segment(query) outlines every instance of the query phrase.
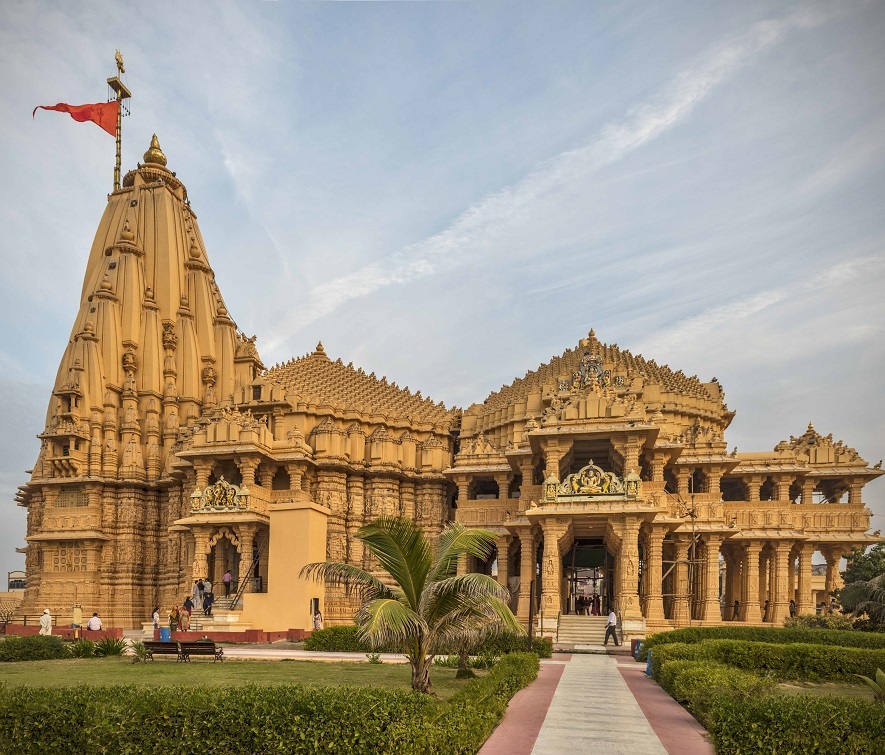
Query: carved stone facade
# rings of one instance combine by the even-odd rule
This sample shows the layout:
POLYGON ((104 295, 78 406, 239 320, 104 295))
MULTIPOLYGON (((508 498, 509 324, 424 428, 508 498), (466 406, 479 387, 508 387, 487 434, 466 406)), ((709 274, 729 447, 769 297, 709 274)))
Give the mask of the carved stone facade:
MULTIPOLYGON (((154 607, 178 604, 199 576, 217 584, 228 567, 247 597, 245 607, 269 630, 309 625, 309 609, 321 603, 327 623, 350 622, 356 605, 340 590, 293 592, 301 563, 320 556, 374 569, 356 534, 363 525, 384 514, 413 518, 434 538, 450 519, 498 532, 497 575, 511 590, 518 617, 528 622, 532 594, 546 623, 575 608, 589 578, 627 621, 650 628, 729 618, 736 601, 740 621, 780 621, 792 599, 809 611, 811 555, 819 550, 829 563, 828 585, 836 584, 838 557, 853 546, 876 542, 862 498, 862 486, 883 473, 841 442, 809 429, 767 453, 727 453, 723 434, 734 416, 716 379, 706 383, 597 340, 593 332, 577 346, 466 410, 454 410, 327 355, 320 343, 312 353, 266 369, 252 337, 239 331, 227 311, 184 187, 170 170, 157 141, 109 199, 89 256, 79 311, 60 365, 31 479, 19 489, 18 502, 28 510, 27 587, 21 612, 70 616, 75 605, 100 613, 110 626, 137 626, 154 607), (296 604, 290 615, 261 609, 267 607, 296 604), (718 580, 720 558, 725 564, 723 586, 718 580)), ((492 570, 494 565, 465 560, 461 568, 492 570)))
MULTIPOLYGON (((577 346, 462 412, 459 451, 446 475, 458 489, 456 518, 468 526, 484 527, 499 532, 497 570, 510 588, 519 618, 529 621, 529 595, 536 597, 532 610, 546 633, 554 634, 561 614, 587 611, 600 594, 600 611, 617 610, 629 635, 681 625, 730 621, 781 623, 793 600, 800 611, 813 611, 811 579, 812 555, 818 551, 830 565, 829 590, 836 586, 838 559, 854 547, 882 541, 878 533, 868 534, 870 514, 862 502, 862 486, 881 475, 881 463, 872 468, 850 447, 809 427, 802 435, 780 443, 769 453, 728 453, 723 435, 735 414, 725 405, 723 387, 714 379, 706 383, 599 341, 592 330, 577 346)), ((492 572, 493 561, 468 567, 492 572)))

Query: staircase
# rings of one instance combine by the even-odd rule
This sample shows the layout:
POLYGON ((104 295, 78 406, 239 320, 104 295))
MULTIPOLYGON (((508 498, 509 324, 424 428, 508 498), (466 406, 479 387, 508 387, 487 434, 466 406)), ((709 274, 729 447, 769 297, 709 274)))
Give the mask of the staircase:
POLYGON ((561 644, 588 645, 602 645, 604 640, 607 622, 607 616, 590 616, 567 614, 562 614, 559 620, 557 641, 561 644))
MULTIPOLYGON (((201 611, 194 610, 189 626, 189 631, 196 632, 229 631, 244 631, 252 628, 252 624, 240 622, 240 612, 213 607, 212 616, 204 616, 201 611)), ((149 637, 153 635, 153 622, 143 622, 142 627, 142 635, 149 637)), ((161 623, 161 626, 168 626, 168 623, 161 623)))

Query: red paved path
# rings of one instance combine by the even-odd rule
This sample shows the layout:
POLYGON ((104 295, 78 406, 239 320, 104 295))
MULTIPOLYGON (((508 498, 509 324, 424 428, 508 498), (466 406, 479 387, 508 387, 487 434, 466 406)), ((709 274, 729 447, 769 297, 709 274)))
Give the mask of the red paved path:
POLYGON ((618 668, 627 685, 662 744, 670 755, 713 755, 715 750, 706 738, 707 732, 694 718, 653 680, 645 675, 645 664, 636 663, 631 657, 618 658, 618 668))
MULTIPOLYGON (((645 676, 645 665, 637 663, 630 656, 619 656, 618 669, 649 723, 669 755, 714 755, 714 749, 707 739, 705 729, 680 705, 675 701, 653 680, 645 676)), ((537 680, 514 696, 502 721, 481 749, 478 755, 530 755, 565 667, 559 663, 546 663, 541 665, 537 680)), ((553 661, 568 661, 571 655, 555 653, 553 661)))
MULTIPOLYGON (((537 738, 557 686, 565 668, 564 664, 541 664, 538 677, 533 683, 518 692, 511 700, 504 717, 498 726, 480 750, 478 755, 529 755, 537 738)), ((570 655, 554 654, 554 660, 569 661, 570 655)))

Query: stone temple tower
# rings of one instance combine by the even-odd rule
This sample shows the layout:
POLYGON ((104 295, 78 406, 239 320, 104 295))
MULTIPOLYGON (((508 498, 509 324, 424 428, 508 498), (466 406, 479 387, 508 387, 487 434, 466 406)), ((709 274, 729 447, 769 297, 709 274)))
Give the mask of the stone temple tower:
POLYGON ((78 604, 84 612, 99 611, 110 625, 132 625, 144 619, 154 604, 168 605, 188 577, 188 541, 167 528, 186 511, 186 472, 174 454, 206 413, 230 404, 237 384, 253 380, 262 367, 253 343, 240 336, 224 305, 186 189, 166 165, 167 161, 155 135, 141 165, 125 175, 122 186, 110 195, 90 251, 79 309, 54 385, 41 438, 41 448, 29 482, 20 488, 18 503, 28 509, 27 563, 28 585, 21 613, 34 614, 47 607, 63 618, 78 604))

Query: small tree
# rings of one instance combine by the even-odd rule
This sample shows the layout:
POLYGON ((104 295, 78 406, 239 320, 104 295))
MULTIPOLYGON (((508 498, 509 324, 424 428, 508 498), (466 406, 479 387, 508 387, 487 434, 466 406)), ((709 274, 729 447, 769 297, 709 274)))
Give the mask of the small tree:
POLYGON ((468 529, 457 523, 449 524, 442 532, 434 548, 414 522, 404 518, 383 517, 361 528, 358 535, 394 584, 389 586, 370 573, 351 564, 332 562, 310 563, 301 570, 301 576, 324 581, 330 587, 342 586, 361 595, 362 605, 356 616, 360 638, 373 647, 400 647, 409 660, 412 671, 412 689, 429 694, 432 689, 429 673, 435 654, 458 645, 463 638, 478 626, 498 626, 513 633, 525 633, 507 605, 508 591, 489 576, 482 574, 456 574, 458 558, 465 553, 485 560, 491 553, 497 535, 484 530, 468 529))
POLYGON ((885 543, 879 543, 868 549, 858 547, 853 549, 846 557, 847 565, 846 569, 843 573, 843 580, 846 585, 855 582, 867 582, 885 573, 885 543))
POLYGON ((840 597, 844 610, 850 611, 854 617, 865 613, 875 624, 885 624, 885 573, 868 581, 853 582, 844 586, 840 592, 840 597))

